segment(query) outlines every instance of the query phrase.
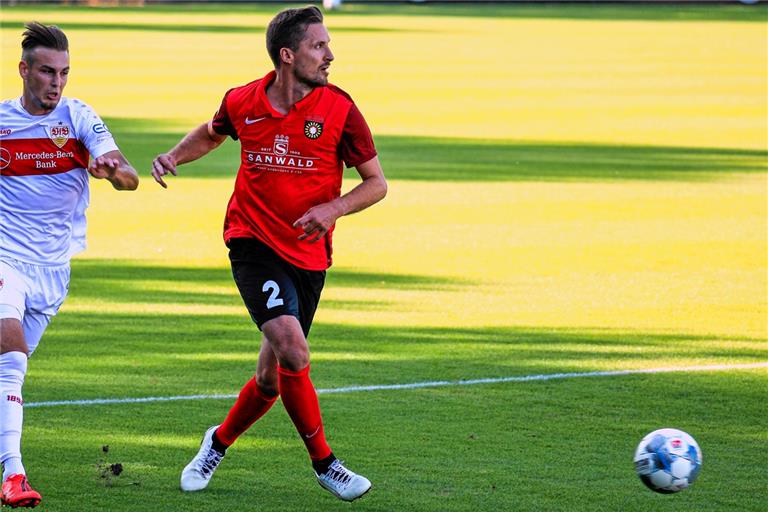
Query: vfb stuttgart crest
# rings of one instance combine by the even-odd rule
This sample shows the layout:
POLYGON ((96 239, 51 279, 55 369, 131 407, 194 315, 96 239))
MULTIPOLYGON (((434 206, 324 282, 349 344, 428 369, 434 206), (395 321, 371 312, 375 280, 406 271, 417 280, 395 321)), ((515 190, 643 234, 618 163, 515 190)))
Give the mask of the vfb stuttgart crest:
POLYGON ((66 143, 70 136, 70 128, 59 121, 59 124, 55 126, 50 127, 50 138, 54 143, 57 147, 62 148, 66 143))
POLYGON ((304 131, 305 136, 310 139, 315 139, 319 138, 322 133, 323 129, 323 123, 318 121, 310 120, 305 120, 304 131))

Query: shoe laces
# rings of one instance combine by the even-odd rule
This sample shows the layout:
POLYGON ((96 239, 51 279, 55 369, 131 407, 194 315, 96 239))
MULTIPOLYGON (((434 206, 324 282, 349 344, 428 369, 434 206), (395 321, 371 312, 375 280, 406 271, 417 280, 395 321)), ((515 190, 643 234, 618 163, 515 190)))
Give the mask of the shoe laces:
POLYGON ((213 448, 210 448, 204 457, 201 457, 198 462, 197 467, 200 473, 207 477, 210 474, 215 470, 223 458, 223 454, 222 454, 213 448))
POLYGON ((19 484, 22 491, 25 492, 32 490, 28 483, 26 476, 24 476, 19 480, 19 484))
POLYGON ((343 466, 343 461, 339 461, 337 458, 330 466, 327 472, 323 476, 328 479, 333 481, 341 485, 347 485, 352 478, 352 474, 348 469, 343 466))

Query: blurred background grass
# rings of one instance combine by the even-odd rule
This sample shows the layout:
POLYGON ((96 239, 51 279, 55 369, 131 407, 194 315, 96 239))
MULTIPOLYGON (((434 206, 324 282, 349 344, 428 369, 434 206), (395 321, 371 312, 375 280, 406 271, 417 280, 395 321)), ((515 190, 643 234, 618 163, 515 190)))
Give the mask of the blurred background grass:
MULTIPOLYGON (((768 172, 766 6, 529 6, 436 6, 347 5, 327 17, 336 57, 330 78, 351 93, 371 124, 390 185, 389 198, 370 210, 338 221, 335 260, 312 333, 313 378, 318 388, 547 373, 754 362, 768 360, 768 172)), ((263 28, 279 6, 259 5, 94 9, 3 6, 0 16, 3 98, 22 91, 15 71, 22 23, 31 19, 60 24, 71 38, 73 72, 66 92, 96 107, 143 178, 138 193, 115 193, 106 183, 93 183, 88 251, 74 260, 71 294, 32 362, 24 396, 29 404, 45 400, 236 392, 254 367, 258 333, 249 322, 229 274, 220 228, 239 158, 235 142, 184 168, 165 191, 150 181, 149 161, 214 112, 226 90, 267 73, 263 28)), ((766 498, 764 476, 743 469, 765 467, 768 441, 763 423, 766 370, 757 369, 717 373, 690 373, 345 395, 320 396, 332 444, 375 481, 374 493, 354 505, 361 510, 593 510, 596 504, 610 510, 760 510, 766 498), (631 469, 631 452, 642 435, 663 425, 691 431, 705 451, 704 471, 695 488, 670 499, 644 490, 631 469)), ((231 400, 204 400, 111 407, 29 408, 24 453, 35 484, 44 491, 46 510, 156 510, 338 510, 343 506, 316 489, 296 436, 279 406, 239 442, 209 490, 192 496, 176 492, 179 470, 193 453, 203 430, 227 411, 231 400), (103 444, 112 445, 108 461, 125 463, 126 474, 111 488, 95 475, 103 444)), ((345 190, 357 183, 354 171, 346 171, 345 190)))

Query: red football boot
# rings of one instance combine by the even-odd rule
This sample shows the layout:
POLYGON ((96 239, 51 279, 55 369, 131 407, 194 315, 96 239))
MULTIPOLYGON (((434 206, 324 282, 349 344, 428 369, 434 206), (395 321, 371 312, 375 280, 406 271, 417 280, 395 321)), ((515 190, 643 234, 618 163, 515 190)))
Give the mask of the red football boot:
POLYGON ((2 484, 2 493, 0 497, 2 504, 13 508, 22 507, 34 508, 41 502, 41 495, 30 486, 25 475, 21 474, 12 474, 2 484))

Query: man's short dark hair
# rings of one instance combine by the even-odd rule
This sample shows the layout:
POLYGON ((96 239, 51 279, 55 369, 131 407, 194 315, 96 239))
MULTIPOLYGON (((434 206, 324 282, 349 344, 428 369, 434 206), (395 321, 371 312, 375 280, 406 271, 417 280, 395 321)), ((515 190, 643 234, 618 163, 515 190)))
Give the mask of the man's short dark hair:
POLYGON ((67 51, 69 50, 67 37, 61 29, 54 25, 47 26, 36 22, 30 22, 25 25, 26 30, 23 32, 22 49, 22 59, 31 65, 32 53, 37 47, 42 47, 60 51, 67 51))
POLYGON ((323 19, 322 11, 314 5, 301 8, 292 8, 284 10, 277 14, 269 24, 266 37, 268 53, 276 69, 280 64, 280 50, 285 47, 294 51, 298 50, 300 42, 304 39, 308 25, 322 23, 323 19))

